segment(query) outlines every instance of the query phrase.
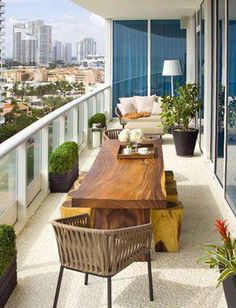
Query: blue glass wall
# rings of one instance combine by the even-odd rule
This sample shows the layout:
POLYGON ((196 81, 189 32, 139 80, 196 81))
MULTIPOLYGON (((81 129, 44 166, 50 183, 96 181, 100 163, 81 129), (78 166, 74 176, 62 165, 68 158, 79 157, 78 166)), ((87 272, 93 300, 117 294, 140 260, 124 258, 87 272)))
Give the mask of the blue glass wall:
POLYGON ((130 21, 114 21, 113 24, 113 114, 116 105, 119 101, 119 97, 129 97, 135 95, 141 95, 139 96, 147 95, 147 81, 148 43, 148 24, 146 20, 134 20, 130 21))
POLYGON ((162 76, 163 64, 165 60, 179 59, 181 64, 183 75, 174 77, 174 81, 175 87, 178 85, 183 85, 186 81, 186 30, 180 30, 180 20, 152 20, 151 23, 151 93, 159 95, 169 95, 171 91, 170 77, 166 77, 162 76))
POLYGON ((236 214, 236 167, 235 163, 236 159, 236 46, 235 42, 236 32, 235 4, 235 0, 229 0, 228 3, 229 8, 228 33, 228 96, 228 114, 227 123, 227 147, 226 182, 226 199, 230 204, 235 214, 236 214))

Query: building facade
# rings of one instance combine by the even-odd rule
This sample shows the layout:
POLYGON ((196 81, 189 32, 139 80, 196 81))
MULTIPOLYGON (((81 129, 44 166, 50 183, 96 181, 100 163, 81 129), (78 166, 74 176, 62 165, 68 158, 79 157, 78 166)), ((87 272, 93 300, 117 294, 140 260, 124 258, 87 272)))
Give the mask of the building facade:
POLYGON ((15 23, 13 26, 13 60, 21 64, 28 64, 35 63, 41 65, 48 65, 52 60, 52 27, 44 24, 43 20, 35 20, 37 21, 21 22, 15 23))
POLYGON ((2 76, 3 68, 3 63, 5 54, 4 53, 4 22, 5 18, 4 16, 5 10, 4 12, 5 3, 1 0, 0 1, 0 100, 2 100, 2 96, 1 96, 3 88, 3 74, 2 76))
POLYGON ((52 59, 54 63, 60 62, 63 61, 63 45, 61 41, 55 41, 54 45, 53 46, 53 55, 52 59))
POLYGON ((63 48, 63 59, 65 64, 71 64, 72 60, 72 44, 70 43, 64 43, 63 48))
POLYGON ((78 63, 82 63, 80 62, 84 60, 90 55, 96 55, 97 51, 96 41, 92 38, 85 38, 77 42, 77 57, 78 63))

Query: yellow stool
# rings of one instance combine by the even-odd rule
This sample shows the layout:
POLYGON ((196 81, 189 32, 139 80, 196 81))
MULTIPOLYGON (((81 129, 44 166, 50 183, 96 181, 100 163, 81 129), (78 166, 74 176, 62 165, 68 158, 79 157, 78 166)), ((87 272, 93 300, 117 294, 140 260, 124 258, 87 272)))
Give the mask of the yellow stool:
POLYGON ((175 180, 167 180, 165 183, 166 187, 172 188, 176 188, 177 186, 177 184, 175 180))
POLYGON ((174 188, 166 186, 166 193, 167 195, 166 200, 172 202, 177 202, 178 200, 178 193, 176 188, 174 188))
POLYGON ((181 230, 182 221, 183 217, 183 206, 181 202, 168 202, 168 207, 165 209, 155 210, 151 210, 151 220, 153 228, 153 236, 155 247, 155 251, 160 252, 179 252, 179 242, 181 230))
POLYGON ((65 198, 65 200, 61 206, 60 209, 61 218, 65 218, 82 214, 88 214, 90 217, 91 219, 91 212, 92 212, 91 208, 86 208, 72 207, 72 204, 71 199, 73 198, 74 192, 75 194, 77 190, 81 184, 87 173, 81 173, 79 177, 75 182, 73 186, 73 189, 69 191, 65 198))
POLYGON ((174 174, 172 170, 166 170, 165 173, 165 177, 166 181, 173 180, 174 180, 174 174))
POLYGON ((76 216, 82 214, 89 214, 87 215, 91 216, 91 208, 86 208, 72 207, 71 200, 68 200, 64 201, 60 208, 60 212, 61 218, 65 218, 73 216, 76 216))

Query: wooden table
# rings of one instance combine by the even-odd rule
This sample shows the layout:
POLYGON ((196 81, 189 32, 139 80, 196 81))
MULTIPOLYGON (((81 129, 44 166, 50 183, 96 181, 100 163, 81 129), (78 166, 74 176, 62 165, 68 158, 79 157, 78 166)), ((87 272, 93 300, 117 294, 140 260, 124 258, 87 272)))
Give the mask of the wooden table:
POLYGON ((164 167, 161 141, 156 139, 148 142, 154 143, 157 150, 157 154, 155 158, 143 159, 123 159, 121 160, 116 157, 120 144, 118 140, 107 140, 103 145, 93 165, 72 200, 72 207, 88 207, 94 209, 94 228, 106 229, 110 229, 133 226, 140 224, 146 223, 150 221, 150 209, 166 208, 164 182, 164 167))

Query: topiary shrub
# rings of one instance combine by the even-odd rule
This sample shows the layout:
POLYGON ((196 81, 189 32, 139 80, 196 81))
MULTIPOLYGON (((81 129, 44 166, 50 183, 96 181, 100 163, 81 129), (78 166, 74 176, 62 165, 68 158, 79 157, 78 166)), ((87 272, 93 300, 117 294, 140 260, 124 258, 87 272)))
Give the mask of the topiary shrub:
POLYGON ((16 255, 16 237, 14 229, 12 226, 4 225, 0 225, 0 276, 3 274, 5 270, 9 267, 16 255))
POLYGON ((72 142, 68 141, 69 142, 65 142, 56 148, 51 154, 49 160, 49 173, 52 174, 52 173, 59 174, 63 174, 72 170, 78 160, 78 146, 76 142, 72 142))
POLYGON ((91 128, 92 128, 92 125, 97 123, 101 123, 102 127, 105 127, 106 125, 106 117, 104 113, 98 113, 89 118, 88 123, 88 127, 91 128))

